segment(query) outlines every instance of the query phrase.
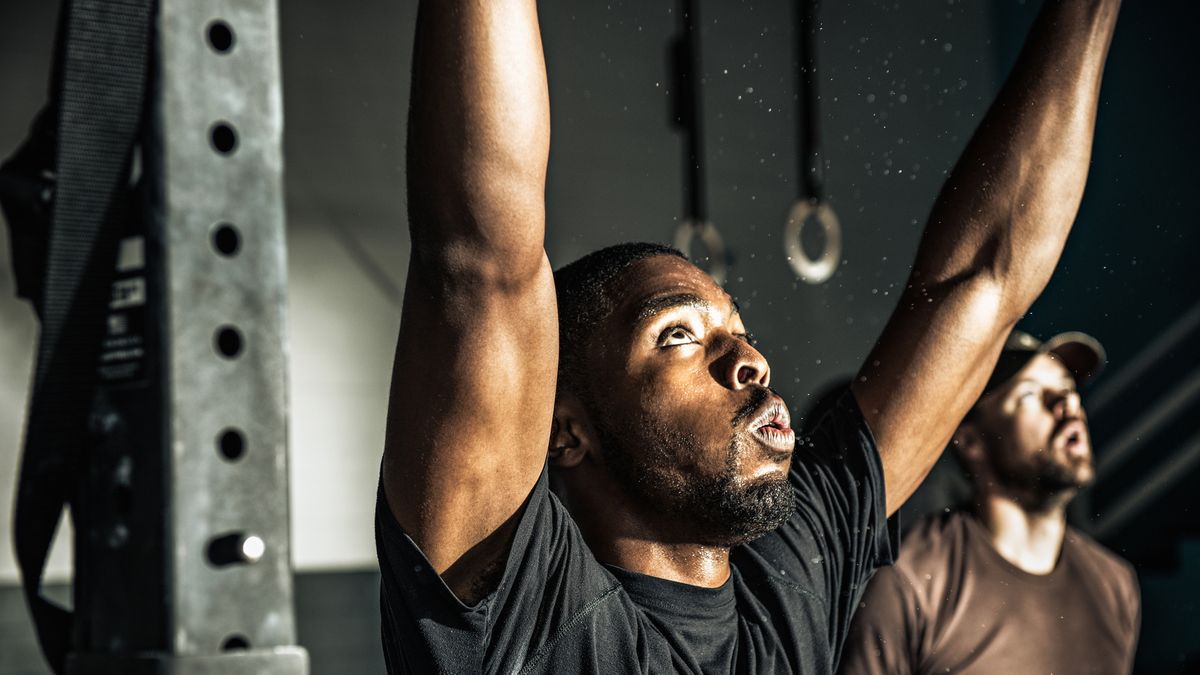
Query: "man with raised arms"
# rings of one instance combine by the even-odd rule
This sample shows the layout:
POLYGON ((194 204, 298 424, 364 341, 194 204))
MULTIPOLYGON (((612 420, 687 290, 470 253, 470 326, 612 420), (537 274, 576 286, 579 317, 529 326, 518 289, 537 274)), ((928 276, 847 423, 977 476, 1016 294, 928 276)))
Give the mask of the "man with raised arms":
POLYGON ((1133 566, 1068 524, 1065 509, 1081 489, 1091 484, 1095 476, 1087 417, 1078 391, 1104 364, 1104 351, 1095 339, 1078 332, 1063 333, 1043 343, 1023 331, 1013 331, 980 398, 956 430, 950 446, 975 488, 968 504, 922 520, 905 532, 905 547, 894 566, 882 569, 868 585, 847 637, 841 675, 907 675, 950 672, 965 675, 1000 673, 1079 673, 1117 675, 1132 672, 1140 620, 1140 598, 1133 566))
POLYGON ((418 11, 407 149, 411 255, 395 363, 376 523, 385 655, 391 672, 534 673, 617 672, 831 672, 864 582, 897 554, 886 520, 914 490, 986 383, 1005 338, 1048 281, 1064 244, 1085 184, 1101 75, 1118 3, 1095 0, 1048 1, 1010 78, 970 142, 934 206, 904 294, 854 384, 798 444, 764 356, 749 342, 736 306, 719 285, 671 249, 642 243, 608 247, 553 273, 543 248, 549 123, 546 77, 534 0, 426 0, 418 11))

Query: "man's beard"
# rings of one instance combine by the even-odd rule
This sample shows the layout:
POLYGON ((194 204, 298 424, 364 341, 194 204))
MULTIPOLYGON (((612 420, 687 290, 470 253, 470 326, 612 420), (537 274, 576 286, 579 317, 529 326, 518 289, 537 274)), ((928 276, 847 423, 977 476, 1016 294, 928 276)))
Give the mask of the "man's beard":
POLYGON ((1087 487, 1092 482, 1091 478, 1092 472, 1088 471, 1086 476, 1082 474, 1080 465, 1073 463, 1055 462, 1044 463, 1037 475, 1037 482, 1043 492, 1048 494, 1061 492, 1067 490, 1077 490, 1087 487))
POLYGON ((1065 461, 1054 456, 1053 435, 1045 444, 1045 450, 1033 460, 1019 463, 992 460, 992 471, 998 483, 1015 495, 1020 495, 1034 507, 1055 501, 1063 495, 1072 495, 1093 483, 1094 473, 1090 468, 1091 458, 1074 461, 1068 456, 1065 461))
MULTIPOLYGON (((748 445, 731 431, 723 472, 714 476, 678 470, 687 459, 702 453, 700 442, 692 435, 668 429, 661 421, 646 417, 637 421, 636 429, 642 434, 618 431, 608 426, 606 415, 600 415, 595 428, 610 470, 642 508, 666 515, 676 526, 675 530, 681 541, 725 547, 746 543, 776 529, 795 512, 795 495, 787 477, 775 474, 749 482, 738 480, 739 461, 757 451, 758 447, 748 445)), ((750 400, 734 419, 734 426, 765 402, 769 392, 750 400)))

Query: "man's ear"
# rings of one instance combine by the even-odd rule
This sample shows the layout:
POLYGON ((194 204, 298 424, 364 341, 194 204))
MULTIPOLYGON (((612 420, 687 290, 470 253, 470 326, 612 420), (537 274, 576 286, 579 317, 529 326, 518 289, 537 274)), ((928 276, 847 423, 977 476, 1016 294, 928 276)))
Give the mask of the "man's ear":
POLYGON ((594 437, 585 408, 576 395, 563 392, 555 399, 554 414, 549 442, 548 454, 551 465, 560 468, 571 468, 577 466, 594 448, 594 437))
POLYGON ((971 473, 977 473, 984 464, 986 445, 980 429, 974 422, 964 421, 959 425, 954 434, 951 441, 954 451, 964 466, 971 473))

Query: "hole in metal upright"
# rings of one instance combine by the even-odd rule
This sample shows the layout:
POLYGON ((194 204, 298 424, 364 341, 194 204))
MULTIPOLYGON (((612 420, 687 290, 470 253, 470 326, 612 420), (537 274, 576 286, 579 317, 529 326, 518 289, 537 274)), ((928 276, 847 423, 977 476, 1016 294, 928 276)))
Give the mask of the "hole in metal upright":
POLYGON ((243 340, 241 334, 238 329, 232 326, 223 326, 216 331, 215 340, 215 345, 219 354, 230 359, 237 357, 241 353, 243 346, 243 340))
POLYGON ((240 234, 237 228, 233 225, 229 223, 221 223, 214 230, 212 236, 212 246, 218 253, 225 257, 231 257, 237 254, 240 250, 241 240, 240 234))
POLYGON ((223 155, 230 155, 236 150, 238 142, 237 134, 234 128, 230 123, 221 121, 213 124, 210 130, 210 141, 213 148, 219 153, 223 155))
POLYGON ((235 42, 235 35, 231 26, 224 21, 218 19, 209 23, 206 31, 207 41, 211 48, 218 54, 226 54, 233 50, 235 42))
POLYGON ((233 634, 225 638, 221 645, 221 651, 236 651, 247 650, 251 647, 248 640, 245 636, 238 634, 233 634))
POLYGON ((239 430, 234 428, 226 428, 219 435, 217 439, 217 448, 221 456, 228 461, 233 462, 240 460, 244 455, 246 447, 244 434, 239 430))

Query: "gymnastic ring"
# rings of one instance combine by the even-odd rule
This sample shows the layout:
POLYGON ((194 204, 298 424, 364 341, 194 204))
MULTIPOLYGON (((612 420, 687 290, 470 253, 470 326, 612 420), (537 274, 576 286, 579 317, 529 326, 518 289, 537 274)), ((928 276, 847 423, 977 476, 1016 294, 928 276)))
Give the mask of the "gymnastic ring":
POLYGON ((816 285, 827 281, 834 273, 839 265, 841 253, 841 226, 829 203, 806 199, 797 201, 789 213, 784 235, 784 246, 789 264, 796 275, 805 282, 816 285), (814 216, 823 229, 825 240, 824 250, 818 259, 810 258, 805 251, 801 241, 801 234, 807 219, 814 216))
POLYGON ((698 267, 706 271, 719 285, 723 285, 726 279, 728 264, 727 252, 722 237, 717 229, 711 222, 703 221, 697 224, 689 220, 683 220, 676 230, 674 240, 675 247, 692 260, 691 250, 692 240, 697 236, 704 247, 704 257, 694 260, 698 267))

